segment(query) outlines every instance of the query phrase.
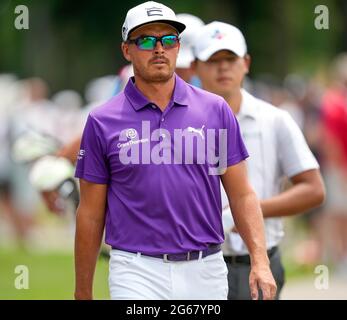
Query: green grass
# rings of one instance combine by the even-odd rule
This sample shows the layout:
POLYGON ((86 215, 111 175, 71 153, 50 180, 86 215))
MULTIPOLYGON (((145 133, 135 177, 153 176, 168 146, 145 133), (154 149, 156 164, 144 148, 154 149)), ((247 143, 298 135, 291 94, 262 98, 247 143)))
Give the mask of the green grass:
MULTIPOLYGON (((18 250, 0 249, 0 300, 7 299, 26 299, 30 300, 39 299, 45 299, 49 300, 54 299, 73 299, 74 285, 74 265, 73 254, 56 252, 44 253, 35 253, 18 250), (19 290, 15 288, 15 280, 18 275, 14 273, 17 265, 24 265, 28 267, 29 273, 29 289, 23 289, 19 290)), ((94 299, 109 299, 107 278, 108 276, 108 262, 104 259, 99 259, 94 281, 94 299)))
MULTIPOLYGON (((66 300, 73 299, 74 285, 74 262, 72 253, 50 252, 27 252, 23 250, 13 249, 14 250, 0 248, 0 300, 7 299, 26 299, 30 300, 43 299, 49 300, 54 299, 58 300, 62 299, 66 300), (29 273, 29 289, 23 289, 19 290, 15 288, 15 280, 18 275, 14 273, 17 265, 24 265, 28 267, 29 273)), ((97 266, 94 283, 94 299, 109 299, 108 286, 107 280, 108 276, 108 261, 105 259, 99 259, 97 266)), ((306 277, 312 277, 314 274, 314 266, 300 266, 287 258, 282 259, 286 270, 286 280, 289 281, 306 277)))
POLYGON ((300 265, 287 258, 286 260, 285 258, 282 260, 285 271, 286 281, 290 281, 294 279, 296 280, 306 278, 313 278, 315 275, 314 270, 315 272, 316 265, 300 265))

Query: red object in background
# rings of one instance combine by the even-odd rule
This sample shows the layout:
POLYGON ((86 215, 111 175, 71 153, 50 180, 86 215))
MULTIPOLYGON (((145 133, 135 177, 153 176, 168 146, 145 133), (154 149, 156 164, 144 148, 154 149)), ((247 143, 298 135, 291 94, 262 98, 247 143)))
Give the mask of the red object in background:
POLYGON ((329 143, 329 140, 334 139, 333 143, 340 146, 342 164, 347 171, 347 90, 335 89, 331 89, 323 96, 322 107, 322 122, 324 133, 328 136, 328 140, 324 143, 329 143))

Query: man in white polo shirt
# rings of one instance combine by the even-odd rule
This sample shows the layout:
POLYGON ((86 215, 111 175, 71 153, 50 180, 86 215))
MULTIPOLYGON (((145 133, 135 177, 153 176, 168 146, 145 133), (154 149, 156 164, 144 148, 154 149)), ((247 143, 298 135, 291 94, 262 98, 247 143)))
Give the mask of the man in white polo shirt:
MULTIPOLYGON (((239 122, 243 138, 250 156, 248 160, 248 172, 251 183, 261 201, 261 205, 265 223, 267 246, 271 269, 278 286, 277 299, 284 282, 284 272, 281 262, 278 246, 284 234, 281 217, 294 215, 305 211, 321 204, 324 198, 324 188, 319 170, 319 165, 308 147, 300 130, 288 113, 254 97, 242 88, 243 79, 250 69, 250 57, 247 53, 246 42, 240 30, 228 24, 220 22, 212 22, 201 29, 194 46, 194 54, 196 58, 194 65, 197 74, 201 80, 204 89, 222 96, 236 115, 239 122), (281 187, 284 176, 292 181, 292 186, 284 192, 281 187)), ((222 196, 223 221, 226 232, 226 239, 223 251, 229 272, 228 276, 229 288, 228 299, 250 299, 251 295, 247 284, 250 270, 250 258, 246 247, 232 221, 229 204, 225 192, 222 196)))

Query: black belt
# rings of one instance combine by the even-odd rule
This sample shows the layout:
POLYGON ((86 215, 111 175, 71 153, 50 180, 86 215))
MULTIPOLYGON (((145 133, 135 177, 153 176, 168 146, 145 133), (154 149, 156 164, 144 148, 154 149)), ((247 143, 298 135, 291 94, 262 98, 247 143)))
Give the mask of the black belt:
MULTIPOLYGON (((142 254, 141 255, 162 259, 166 262, 173 261, 182 261, 197 260, 199 257, 201 251, 201 257, 203 258, 218 252, 221 250, 221 246, 222 245, 219 244, 215 245, 209 245, 207 249, 199 251, 192 251, 184 253, 166 254, 153 255, 140 253, 142 254)), ((116 248, 111 248, 114 249, 118 249, 116 248)))
MULTIPOLYGON (((245 264, 250 265, 251 262, 250 257, 249 255, 240 255, 236 256, 224 256, 224 259, 226 263, 235 264, 239 263, 240 264, 245 264)), ((277 246, 276 246, 272 248, 268 250, 267 249, 267 254, 269 258, 269 259, 277 252, 278 248, 277 246)))

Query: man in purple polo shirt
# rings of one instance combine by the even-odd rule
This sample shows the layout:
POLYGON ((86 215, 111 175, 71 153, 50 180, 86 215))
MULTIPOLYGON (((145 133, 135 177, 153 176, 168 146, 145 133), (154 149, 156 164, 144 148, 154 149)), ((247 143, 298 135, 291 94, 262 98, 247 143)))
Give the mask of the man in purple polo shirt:
POLYGON ((270 270, 266 253, 263 224, 259 204, 254 192, 249 185, 244 161, 248 155, 241 138, 238 123, 225 101, 218 96, 190 86, 173 73, 179 48, 179 35, 186 27, 180 23, 171 9, 159 3, 147 2, 129 10, 122 31, 123 40, 122 49, 124 57, 133 64, 135 76, 130 79, 124 91, 90 113, 83 134, 75 176, 80 178, 81 199, 77 214, 75 251, 76 284, 75 299, 91 299, 93 278, 96 262, 104 227, 106 225, 106 242, 112 246, 109 275, 110 294, 112 299, 226 299, 228 290, 227 273, 220 246, 224 239, 221 214, 220 178, 229 197, 238 229, 249 249, 252 262, 250 285, 254 300, 258 298, 258 289, 262 290, 265 299, 271 299, 275 296, 276 286, 270 270))

